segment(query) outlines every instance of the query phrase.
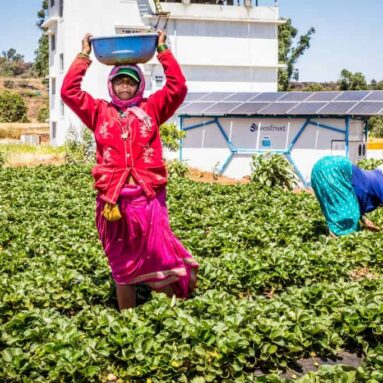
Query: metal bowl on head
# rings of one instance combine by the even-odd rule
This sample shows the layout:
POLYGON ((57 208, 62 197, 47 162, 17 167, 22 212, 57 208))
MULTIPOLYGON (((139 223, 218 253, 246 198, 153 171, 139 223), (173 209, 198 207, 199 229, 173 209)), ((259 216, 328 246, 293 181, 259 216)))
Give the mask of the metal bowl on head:
POLYGON ((101 37, 93 37, 90 39, 96 58, 102 63, 108 65, 119 65, 140 63, 144 63, 150 60, 153 56, 157 47, 158 35, 157 33, 138 33, 134 34, 129 34, 101 37))

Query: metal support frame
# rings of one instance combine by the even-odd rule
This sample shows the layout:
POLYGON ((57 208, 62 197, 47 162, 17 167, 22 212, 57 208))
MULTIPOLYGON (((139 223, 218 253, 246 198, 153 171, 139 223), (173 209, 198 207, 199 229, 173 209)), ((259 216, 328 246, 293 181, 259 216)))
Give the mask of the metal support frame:
MULTIPOLYGON (((311 120, 313 119, 317 120, 321 118, 317 116, 308 116, 298 132, 293 138, 291 142, 285 150, 254 149, 240 148, 236 147, 231 141, 219 120, 220 117, 216 116, 207 117, 207 120, 201 123, 195 124, 185 127, 184 120, 188 118, 201 118, 201 116, 180 116, 180 130, 187 131, 204 127, 210 125, 216 125, 223 137, 230 151, 230 153, 218 171, 219 174, 223 174, 226 169, 235 155, 242 154, 247 154, 249 155, 265 153, 276 153, 284 155, 294 169, 299 178, 305 187, 309 187, 309 183, 305 181, 303 175, 298 166, 292 157, 292 151, 307 127, 311 125, 321 129, 330 130, 339 133, 344 134, 345 140, 345 155, 349 158, 349 139, 350 119, 349 115, 344 117, 345 124, 345 128, 343 129, 311 120)), ((183 140, 180 140, 180 159, 182 162, 183 152, 183 140)), ((255 116, 258 118, 280 118, 280 116, 255 116)), ((236 116, 234 117, 249 118, 249 116, 236 116)), ((226 118, 233 118, 233 116, 223 116, 226 118)))
POLYGON ((349 157, 349 132, 350 122, 350 118, 348 115, 345 119, 345 145, 346 157, 349 157))

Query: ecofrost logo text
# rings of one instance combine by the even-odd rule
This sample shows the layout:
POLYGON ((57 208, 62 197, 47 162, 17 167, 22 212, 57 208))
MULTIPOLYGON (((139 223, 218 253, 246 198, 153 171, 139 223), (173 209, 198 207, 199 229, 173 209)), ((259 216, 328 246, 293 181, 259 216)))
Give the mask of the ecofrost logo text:
MULTIPOLYGON (((267 125, 261 125, 261 126, 260 130, 263 132, 286 132, 287 130, 286 126, 279 126, 271 124, 267 125)), ((250 132, 256 132, 260 129, 259 128, 258 124, 254 123, 249 127, 250 132)))

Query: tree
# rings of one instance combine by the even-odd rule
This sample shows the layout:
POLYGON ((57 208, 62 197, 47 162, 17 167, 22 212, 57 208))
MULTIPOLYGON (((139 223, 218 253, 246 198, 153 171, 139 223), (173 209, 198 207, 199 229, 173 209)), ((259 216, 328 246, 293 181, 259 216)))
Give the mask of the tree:
POLYGON ((344 91, 349 90, 364 90, 368 89, 367 82, 365 77, 362 73, 358 72, 353 73, 345 69, 344 68, 341 72, 341 77, 338 81, 339 89, 344 91))
POLYGON ((374 79, 372 79, 369 87, 372 90, 383 90, 383 80, 378 82, 374 79))
POLYGON ((42 26, 45 21, 46 15, 46 13, 48 9, 48 0, 43 0, 42 3, 42 8, 38 11, 37 15, 38 17, 37 26, 41 29, 43 29, 42 26))
POLYGON ((320 83, 310 83, 308 86, 303 88, 302 91, 306 91, 315 92, 324 91, 324 86, 320 83))
POLYGON ((31 63, 26 63, 24 60, 24 56, 18 53, 14 48, 11 48, 6 51, 2 50, 0 57, 0 76, 7 76, 12 77, 20 75, 28 71, 31 67, 31 63))
POLYGON ((38 18, 37 25, 42 31, 42 35, 38 42, 38 47, 35 53, 35 59, 33 67, 33 71, 36 76, 40 77, 44 77, 48 75, 49 71, 49 42, 48 37, 45 33, 46 29, 42 27, 46 17, 46 11, 48 8, 48 0, 43 0, 42 4, 42 8, 37 13, 38 18))
POLYGON ((383 137, 383 116, 373 116, 368 119, 368 125, 369 135, 372 137, 379 138, 383 137))
POLYGON ((306 34, 300 36, 296 44, 294 39, 298 36, 298 31, 292 24, 291 19, 287 19, 285 24, 280 25, 278 29, 279 35, 278 39, 279 41, 279 62, 286 64, 286 69, 279 69, 279 90, 285 91, 289 90, 291 78, 298 81, 299 77, 299 70, 295 67, 298 60, 310 46, 312 36, 315 32, 315 28, 311 27, 306 34))
POLYGON ((37 50, 35 52, 35 60, 33 66, 33 71, 36 77, 44 77, 48 75, 49 71, 49 45, 48 36, 44 34, 40 37, 40 38, 38 42, 39 45, 37 50))
POLYGON ((164 147, 170 151, 176 151, 179 149, 180 145, 180 140, 185 137, 185 132, 181 130, 178 129, 176 124, 175 123, 171 123, 165 124, 167 123, 160 125, 160 134, 162 143, 164 147))
POLYGON ((16 62, 23 62, 24 60, 24 56, 20 54, 18 54, 14 48, 11 48, 6 51, 3 50, 1 54, 3 58, 7 60, 7 61, 16 62))
MULTIPOLYGON (((377 138, 382 138, 383 136, 383 116, 373 116, 368 119, 368 124, 369 132, 370 136, 377 138)), ((374 90, 383 90, 383 80, 378 82, 374 78, 369 85, 369 89, 374 90)))

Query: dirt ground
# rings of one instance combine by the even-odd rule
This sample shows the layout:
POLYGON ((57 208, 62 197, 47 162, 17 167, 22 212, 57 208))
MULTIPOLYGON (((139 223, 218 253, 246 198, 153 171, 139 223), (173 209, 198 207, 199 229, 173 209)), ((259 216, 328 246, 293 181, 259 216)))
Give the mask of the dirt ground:
POLYGON ((0 123, 0 150, 6 154, 6 166, 36 166, 42 164, 60 164, 64 162, 64 154, 62 150, 52 148, 49 144, 49 123, 44 123, 33 122, 31 123, 0 123), (20 140, 21 135, 27 135, 29 134, 38 135, 40 138, 41 145, 37 146, 27 145, 23 146, 20 140))
POLYGON ((43 137, 43 142, 49 141, 49 123, 44 123, 33 122, 31 123, 0 123, 0 140, 20 140, 21 135, 26 134, 37 134, 43 137))
POLYGON ((222 184, 230 185, 239 184, 245 184, 250 182, 250 181, 249 177, 245 177, 241 179, 235 179, 228 177, 220 175, 217 175, 211 172, 203 171, 193 168, 189 168, 189 173, 188 177, 194 181, 199 182, 204 182, 222 184))

